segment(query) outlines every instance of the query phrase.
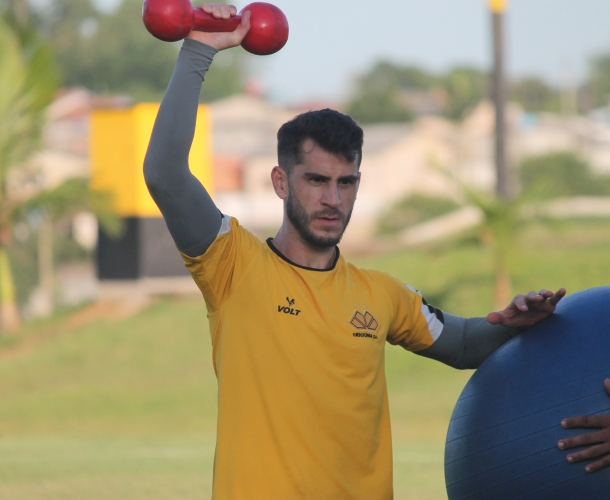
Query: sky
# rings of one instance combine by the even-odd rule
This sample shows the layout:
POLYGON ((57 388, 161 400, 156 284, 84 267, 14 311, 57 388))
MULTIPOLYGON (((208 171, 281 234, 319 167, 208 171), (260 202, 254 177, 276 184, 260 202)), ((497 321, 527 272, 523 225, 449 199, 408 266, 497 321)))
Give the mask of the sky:
MULTIPOLYGON (((329 101, 340 100, 348 93, 355 77, 371 68, 377 60, 383 59, 402 64, 415 64, 434 72, 442 72, 456 65, 465 64, 488 70, 492 66, 491 21, 486 0, 270 0, 286 14, 290 28, 289 41, 280 52, 269 56, 252 56, 249 60, 250 69, 273 100, 284 103, 317 100, 329 101)), ((591 57, 601 53, 610 53, 610 0, 509 0, 505 20, 506 70, 509 77, 536 75, 557 86, 566 88, 586 78, 591 57)), ((240 11, 249 1, 234 2, 240 11)), ((97 0, 111 3, 119 0, 97 0)))

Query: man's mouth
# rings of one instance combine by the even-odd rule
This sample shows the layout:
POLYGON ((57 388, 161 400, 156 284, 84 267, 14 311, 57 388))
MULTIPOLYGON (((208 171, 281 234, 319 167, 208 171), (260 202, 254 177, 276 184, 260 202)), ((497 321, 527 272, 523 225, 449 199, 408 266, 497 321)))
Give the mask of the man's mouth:
POLYGON ((343 219, 336 217, 322 216, 315 219, 317 222, 319 227, 331 229, 329 228, 336 228, 343 225, 343 219))
POLYGON ((328 213, 320 212, 322 213, 317 213, 312 216, 316 219, 324 220, 337 221, 343 221, 344 219, 340 213, 328 213))

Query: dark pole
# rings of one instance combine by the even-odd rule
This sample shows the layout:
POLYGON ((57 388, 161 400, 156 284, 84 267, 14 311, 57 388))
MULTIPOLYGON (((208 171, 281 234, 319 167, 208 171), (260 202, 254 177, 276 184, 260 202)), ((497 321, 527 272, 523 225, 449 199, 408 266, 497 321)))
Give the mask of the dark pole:
POLYGON ((503 37, 503 13, 506 7, 506 0, 489 0, 489 4, 492 12, 493 30, 494 61, 493 78, 493 97, 495 109, 495 155, 496 177, 496 193, 499 198, 506 201, 511 198, 511 193, 506 154, 505 87, 503 37))

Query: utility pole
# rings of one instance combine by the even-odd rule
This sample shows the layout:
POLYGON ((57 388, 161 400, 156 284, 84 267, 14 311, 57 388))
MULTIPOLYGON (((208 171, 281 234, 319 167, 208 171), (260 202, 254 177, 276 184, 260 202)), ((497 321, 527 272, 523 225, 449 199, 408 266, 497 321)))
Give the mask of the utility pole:
POLYGON ((495 111, 495 155, 496 177, 496 194, 502 201, 509 201, 511 197, 511 191, 506 152, 505 93, 506 94, 504 68, 503 27, 503 14, 506 9, 508 0, 487 0, 492 14, 493 32, 493 51, 494 55, 493 70, 493 96, 495 111))

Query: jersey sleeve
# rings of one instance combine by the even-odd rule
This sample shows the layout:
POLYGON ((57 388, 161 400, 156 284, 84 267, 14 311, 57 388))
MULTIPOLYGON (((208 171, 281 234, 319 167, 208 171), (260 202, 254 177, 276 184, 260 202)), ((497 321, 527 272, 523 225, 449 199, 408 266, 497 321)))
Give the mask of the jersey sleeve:
POLYGON ((254 235, 246 230, 238 223, 237 219, 224 216, 222 225, 219 234, 204 254, 196 257, 191 257, 182 252, 181 254, 186 266, 204 297, 209 313, 216 312, 230 296, 263 244, 254 235))
POLYGON ((430 347, 438 338, 443 331, 444 323, 444 317, 442 311, 428 304, 419 291, 410 286, 406 285, 392 277, 387 290, 390 295, 390 299, 393 306, 393 321, 389 330, 387 339, 389 343, 401 346, 410 351, 419 351, 430 347))

